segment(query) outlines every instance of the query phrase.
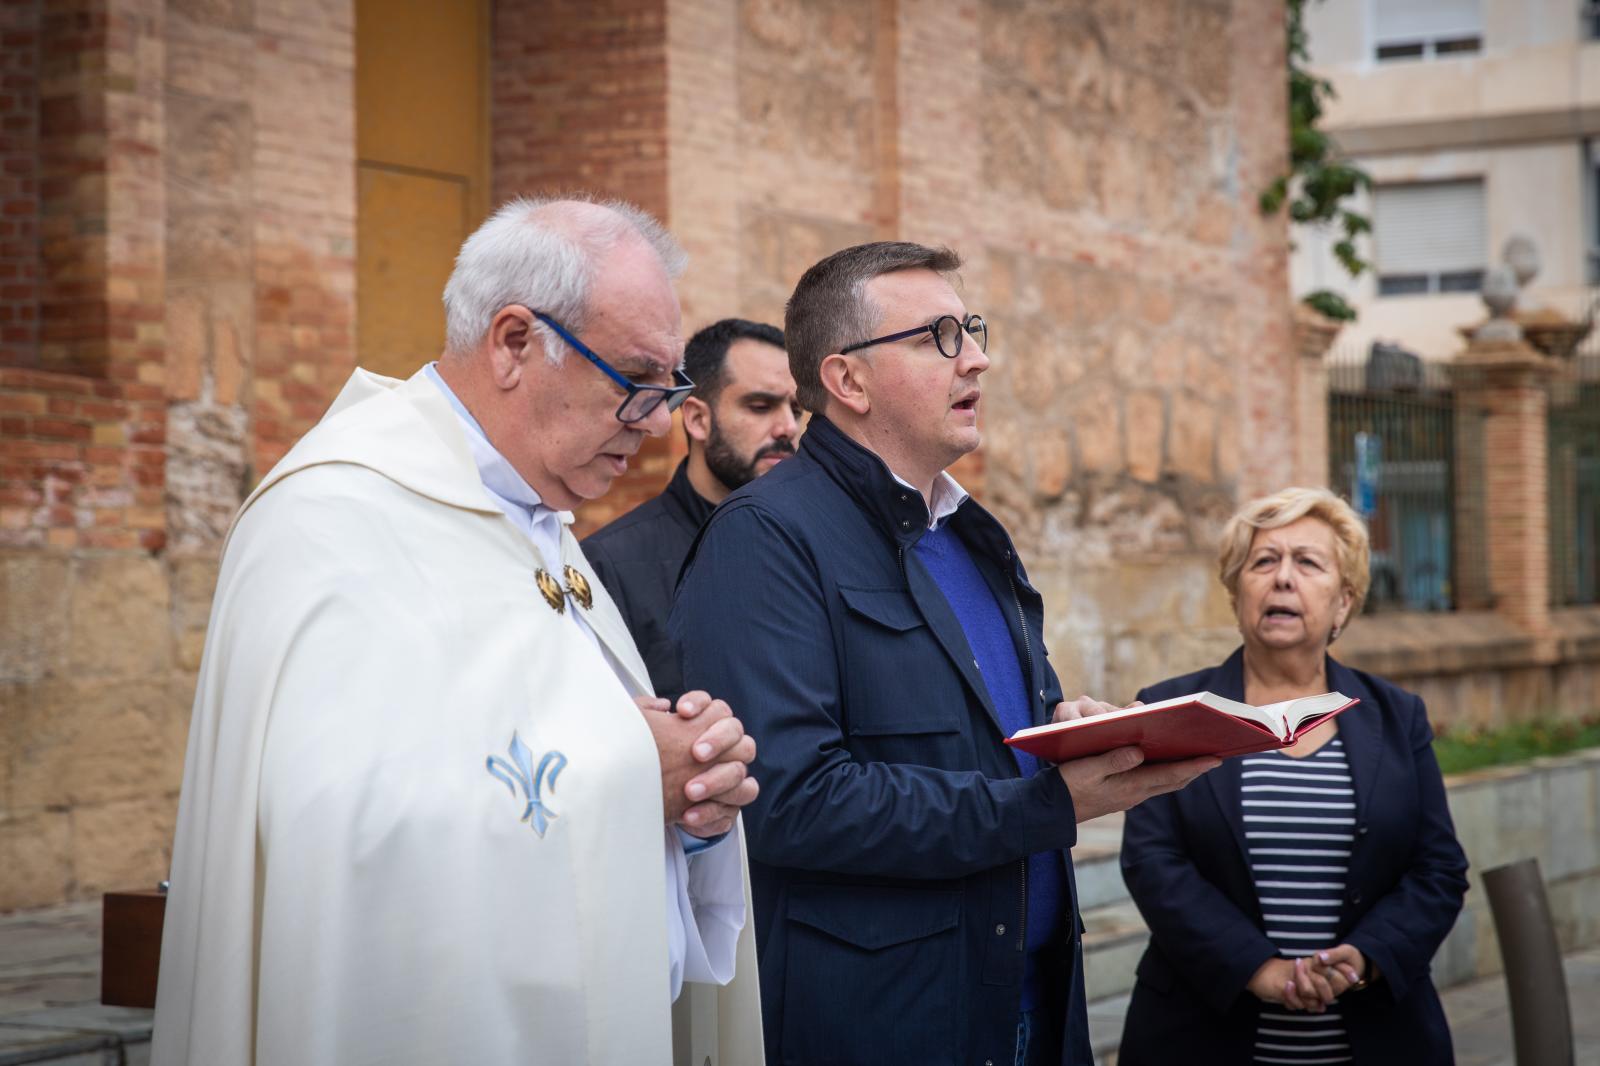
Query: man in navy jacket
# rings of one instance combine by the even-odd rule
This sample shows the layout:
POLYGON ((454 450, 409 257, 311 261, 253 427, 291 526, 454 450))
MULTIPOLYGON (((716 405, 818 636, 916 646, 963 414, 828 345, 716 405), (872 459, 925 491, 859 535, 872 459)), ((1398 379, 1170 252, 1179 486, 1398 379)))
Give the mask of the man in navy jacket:
POLYGON ((1136 748, 1051 767, 1003 746, 1016 729, 1103 708, 1087 698, 1066 705, 1043 643, 1043 608, 1004 529, 945 472, 949 464, 978 446, 979 377, 988 366, 986 325, 968 311, 948 280, 960 263, 954 252, 901 242, 880 242, 836 252, 807 271, 789 302, 784 332, 801 405, 815 413, 796 458, 729 497, 706 524, 689 556, 670 619, 687 684, 726 694, 757 741, 761 796, 746 809, 768 1063, 1090 1064, 1070 852, 1079 822, 1181 787, 1217 760, 1144 767, 1136 748))

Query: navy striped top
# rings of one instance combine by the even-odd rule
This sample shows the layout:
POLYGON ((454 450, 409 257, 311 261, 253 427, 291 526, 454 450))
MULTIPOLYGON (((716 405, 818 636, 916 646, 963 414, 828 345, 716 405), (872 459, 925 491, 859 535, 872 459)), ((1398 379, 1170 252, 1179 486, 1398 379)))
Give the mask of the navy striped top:
MULTIPOLYGON (((1310 756, 1296 759, 1275 751, 1243 758, 1241 792, 1244 828, 1252 876, 1265 921, 1265 933, 1284 958, 1304 957, 1336 944, 1337 925, 1356 825, 1354 790, 1342 741, 1336 738, 1310 756)), ((1268 1064, 1331 1064, 1352 1062, 1345 1026, 1336 1001, 1322 1014, 1291 1010, 1283 1005, 1261 1003, 1253 1062, 1268 1064)))

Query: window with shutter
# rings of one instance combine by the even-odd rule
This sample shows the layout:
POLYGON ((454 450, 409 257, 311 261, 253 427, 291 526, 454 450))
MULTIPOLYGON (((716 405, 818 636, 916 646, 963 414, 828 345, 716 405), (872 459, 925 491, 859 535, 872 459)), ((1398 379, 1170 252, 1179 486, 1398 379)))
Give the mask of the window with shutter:
POLYGON ((1482 47, 1482 23, 1481 0, 1372 0, 1375 54, 1378 61, 1416 59, 1478 53, 1482 47))
POLYGON ((1380 186, 1374 189, 1373 216, 1374 249, 1380 295, 1414 295, 1445 292, 1474 292, 1479 289, 1487 260, 1485 222, 1484 186, 1481 179, 1380 186))

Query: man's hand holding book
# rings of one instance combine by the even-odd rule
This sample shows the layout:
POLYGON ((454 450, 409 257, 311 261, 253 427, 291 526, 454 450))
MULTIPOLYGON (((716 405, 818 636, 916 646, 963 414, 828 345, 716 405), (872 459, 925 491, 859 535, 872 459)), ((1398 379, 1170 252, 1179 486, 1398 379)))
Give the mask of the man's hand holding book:
MULTIPOLYGON (((1145 754, 1137 747, 1128 746, 1060 763, 1057 769, 1072 796, 1077 823, 1132 807, 1154 796, 1179 790, 1221 763, 1214 755, 1144 766, 1145 754)), ((1052 716, 1053 724, 1123 709, 1086 696, 1058 703, 1052 716)))

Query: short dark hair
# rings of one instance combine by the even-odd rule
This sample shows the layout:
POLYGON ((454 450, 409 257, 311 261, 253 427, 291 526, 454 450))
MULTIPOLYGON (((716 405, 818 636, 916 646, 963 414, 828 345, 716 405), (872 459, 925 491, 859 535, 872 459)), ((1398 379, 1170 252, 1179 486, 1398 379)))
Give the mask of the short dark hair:
POLYGON ((828 394, 820 379, 820 365, 824 358, 850 344, 868 340, 878 326, 881 312, 866 298, 865 283, 881 275, 911 269, 927 269, 943 275, 955 272, 962 264, 958 254, 946 247, 935 248, 904 241, 883 241, 849 247, 824 258, 805 272, 786 305, 785 330, 791 373, 796 383, 799 404, 811 412, 823 412, 828 394))
POLYGON ((751 339, 771 344, 781 350, 785 348, 785 335, 773 325, 737 318, 725 318, 697 331, 687 343, 684 354, 684 371, 695 384, 694 396, 709 405, 714 405, 726 379, 724 374, 727 351, 736 340, 751 339))

